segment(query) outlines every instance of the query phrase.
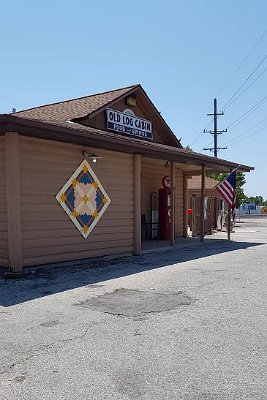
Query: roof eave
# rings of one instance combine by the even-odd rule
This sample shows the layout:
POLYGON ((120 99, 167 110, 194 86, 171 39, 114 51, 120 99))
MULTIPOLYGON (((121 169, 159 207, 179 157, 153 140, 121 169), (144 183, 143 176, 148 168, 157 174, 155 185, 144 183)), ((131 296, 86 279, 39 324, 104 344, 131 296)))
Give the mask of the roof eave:
POLYGON ((15 131, 25 136, 29 136, 64 142, 91 146, 130 153, 138 153, 148 157, 162 159, 199 167, 204 166, 209 169, 209 173, 215 171, 227 172, 236 168, 241 172, 248 172, 254 169, 254 167, 247 166, 216 158, 192 152, 177 148, 144 141, 139 139, 125 137, 88 127, 80 127, 78 129, 72 125, 69 127, 60 126, 46 122, 26 119, 11 115, 5 114, 0 116, 0 135, 6 132, 15 131))

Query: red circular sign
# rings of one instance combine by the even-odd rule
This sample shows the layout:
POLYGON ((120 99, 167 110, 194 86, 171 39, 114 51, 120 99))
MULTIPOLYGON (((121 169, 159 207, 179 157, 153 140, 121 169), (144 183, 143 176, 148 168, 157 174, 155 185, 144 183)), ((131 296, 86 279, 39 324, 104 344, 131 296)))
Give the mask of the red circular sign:
POLYGON ((171 186, 171 180, 169 176, 164 176, 162 180, 162 185, 167 188, 170 188, 171 186))

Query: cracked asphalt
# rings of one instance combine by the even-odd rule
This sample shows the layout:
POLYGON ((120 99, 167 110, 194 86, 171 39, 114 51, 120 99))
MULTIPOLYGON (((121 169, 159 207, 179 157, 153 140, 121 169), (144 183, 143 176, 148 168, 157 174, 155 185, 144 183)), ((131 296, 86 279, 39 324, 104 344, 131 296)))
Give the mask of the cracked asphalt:
POLYGON ((245 218, 238 223, 230 243, 226 239, 226 233, 219 233, 194 246, 145 255, 141 257, 126 257, 107 261, 102 259, 51 268, 31 269, 22 280, 0 280, 0 398, 9 400, 70 399, 125 399, 244 400, 266 400, 266 326, 267 218, 245 218))

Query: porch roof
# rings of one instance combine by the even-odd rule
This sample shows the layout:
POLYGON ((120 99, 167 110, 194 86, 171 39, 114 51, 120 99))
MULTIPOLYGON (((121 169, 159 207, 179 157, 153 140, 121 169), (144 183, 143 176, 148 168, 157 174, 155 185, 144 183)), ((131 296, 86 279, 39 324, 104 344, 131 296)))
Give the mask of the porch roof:
POLYGON ((239 164, 225 160, 208 156, 181 148, 166 145, 147 141, 131 137, 127 137, 83 125, 70 121, 65 121, 37 120, 25 118, 21 118, 17 115, 4 114, 0 116, 0 136, 6 132, 15 131, 22 135, 69 143, 74 143, 86 146, 106 149, 116 151, 137 154, 147 157, 175 162, 177 166, 190 175, 197 175, 201 173, 201 167, 204 166, 208 172, 216 171, 223 172, 229 172, 230 170, 237 169, 241 172, 248 172, 254 169, 254 167, 239 164))

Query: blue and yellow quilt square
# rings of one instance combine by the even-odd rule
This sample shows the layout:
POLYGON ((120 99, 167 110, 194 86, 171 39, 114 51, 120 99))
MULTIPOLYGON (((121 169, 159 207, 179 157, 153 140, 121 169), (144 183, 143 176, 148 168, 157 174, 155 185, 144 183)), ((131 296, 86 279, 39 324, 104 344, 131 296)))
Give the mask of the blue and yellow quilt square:
POLYGON ((56 197, 59 203, 85 239, 86 239, 94 227, 100 219, 107 208, 111 201, 103 187, 86 160, 84 160, 59 192, 56 197))

